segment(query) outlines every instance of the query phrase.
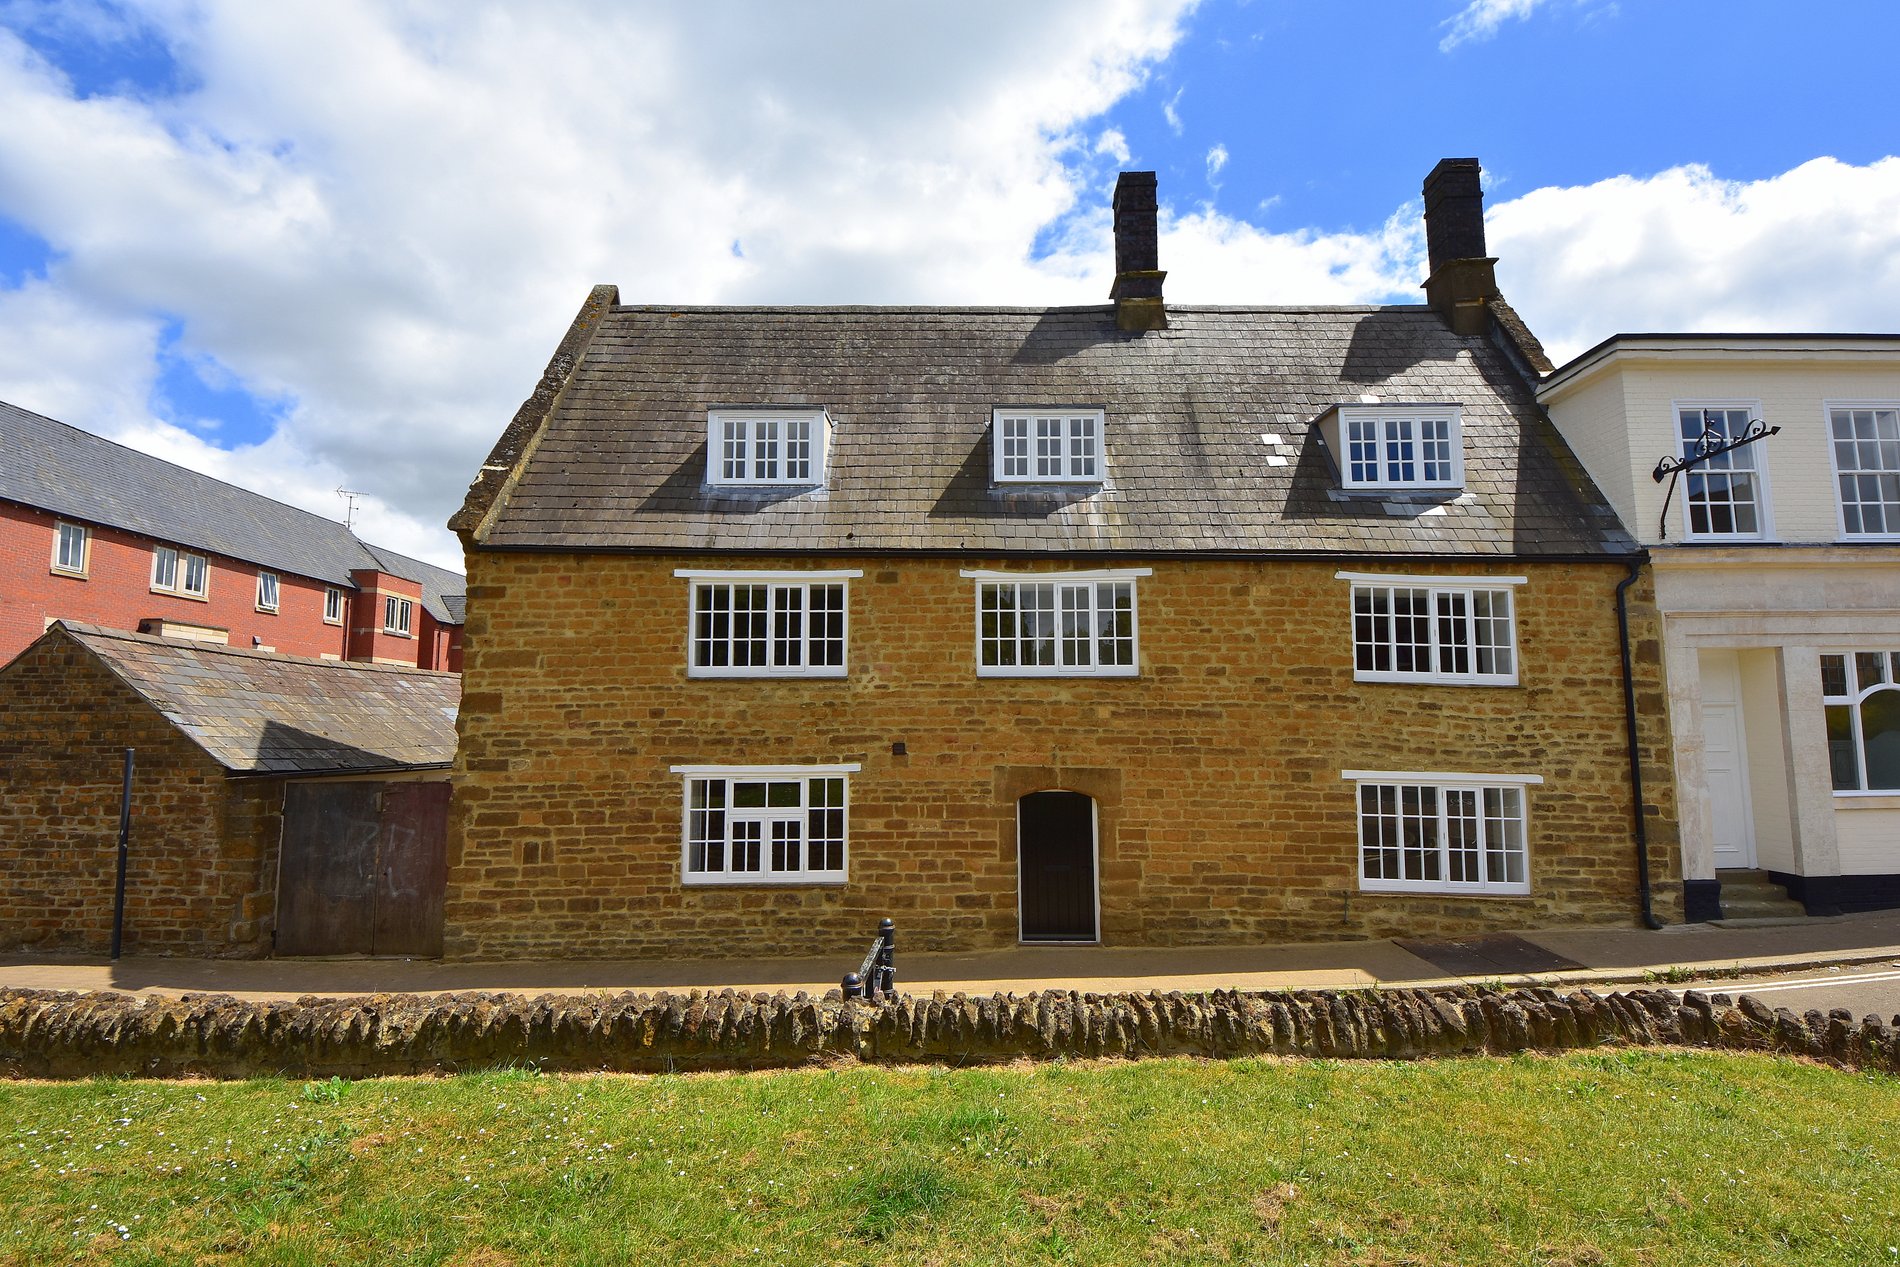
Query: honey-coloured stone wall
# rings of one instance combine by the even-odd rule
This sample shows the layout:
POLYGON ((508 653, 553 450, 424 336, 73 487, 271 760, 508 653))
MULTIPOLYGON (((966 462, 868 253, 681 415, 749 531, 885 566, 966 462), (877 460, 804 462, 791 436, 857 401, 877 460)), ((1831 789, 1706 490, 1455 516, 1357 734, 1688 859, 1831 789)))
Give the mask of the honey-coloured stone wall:
MULTIPOLYGON (((1139 677, 979 679, 974 648, 975 584, 960 569, 1052 572, 1051 563, 974 557, 750 558, 469 552, 469 610, 446 918, 449 957, 753 955, 861 950, 884 915, 917 950, 1012 946, 1018 938, 1015 802, 1025 792, 1065 787, 1096 798, 1102 944, 1118 946, 1241 943, 1634 922, 1639 908, 1614 596, 1622 563, 1138 559, 1139 677), (1532 892, 1525 898, 1358 892, 1355 790, 1345 769, 1543 776, 1527 793, 1532 892), (841 886, 692 887, 681 884, 682 780, 672 765, 811 765, 861 762, 849 781, 849 881, 841 886), (1404 575, 1528 576, 1516 592, 1520 685, 1508 688, 1354 682, 1349 588, 1339 569, 1404 575), (689 584, 675 568, 862 569, 848 584, 849 674, 843 679, 689 679, 687 671, 689 584)), ((1679 918, 1678 855, 1656 625, 1646 576, 1630 589, 1652 871, 1660 914, 1679 918)))

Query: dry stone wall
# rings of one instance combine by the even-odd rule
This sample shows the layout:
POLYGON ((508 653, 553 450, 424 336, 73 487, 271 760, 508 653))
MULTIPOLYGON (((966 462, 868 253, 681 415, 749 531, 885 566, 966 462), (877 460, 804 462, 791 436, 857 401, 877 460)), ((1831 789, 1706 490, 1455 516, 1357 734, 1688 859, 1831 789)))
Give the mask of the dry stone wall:
POLYGON ((1610 994, 1542 988, 1502 992, 1465 987, 1430 991, 1092 994, 1064 992, 982 997, 934 995, 873 1003, 827 996, 714 993, 537 997, 483 994, 253 1002, 218 996, 143 998, 111 993, 0 992, 0 1071, 16 1077, 193 1076, 369 1077, 530 1066, 551 1071, 744 1070, 843 1062, 967 1065, 1028 1059, 1258 1056, 1399 1059, 1579 1049, 1611 1044, 1700 1046, 1792 1054, 1855 1068, 1900 1071, 1900 1019, 1774 1010, 1755 998, 1644 990, 1610 994))

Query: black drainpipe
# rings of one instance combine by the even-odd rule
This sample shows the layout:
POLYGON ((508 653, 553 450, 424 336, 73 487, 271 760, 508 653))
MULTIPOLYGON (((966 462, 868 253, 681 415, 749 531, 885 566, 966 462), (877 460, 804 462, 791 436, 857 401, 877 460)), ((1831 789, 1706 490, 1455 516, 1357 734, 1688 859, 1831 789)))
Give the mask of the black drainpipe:
POLYGON ((1626 743, 1633 803, 1634 835, 1639 878, 1639 891, 1642 919, 1647 929, 1658 930, 1665 926, 1653 912, 1651 878, 1641 766, 1626 593, 1629 586, 1636 581, 1648 556, 1645 551, 1630 559, 1628 574, 1615 588, 1624 699, 1626 743))

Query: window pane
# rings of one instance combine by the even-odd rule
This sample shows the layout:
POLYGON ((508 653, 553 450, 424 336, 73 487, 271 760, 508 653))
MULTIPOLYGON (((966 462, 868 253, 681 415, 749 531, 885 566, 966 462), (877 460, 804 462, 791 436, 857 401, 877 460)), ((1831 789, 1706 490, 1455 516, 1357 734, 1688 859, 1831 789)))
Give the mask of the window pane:
POLYGON ((1437 617, 1438 669, 1441 674, 1468 675, 1471 671, 1471 640, 1468 616, 1468 597, 1463 591, 1438 592, 1436 596, 1437 617))
POLYGON ((153 586, 161 588, 169 589, 177 587, 177 551, 164 547, 155 548, 153 586))
POLYGON ((1487 882, 1494 884, 1521 885, 1525 883, 1527 866, 1523 818, 1522 790, 1516 787, 1484 788, 1485 814, 1484 830, 1486 849, 1487 882))
POLYGON ((769 588, 764 585, 735 585, 730 588, 731 613, 731 664, 736 667, 766 667, 768 662, 769 588))
POLYGON ((804 623, 803 612, 804 590, 799 586, 777 586, 772 589, 773 606, 772 619, 772 664, 776 667, 800 667, 804 662, 804 623))
POLYGON ((1027 477, 1029 473, 1029 420, 1025 417, 1010 417, 1001 419, 1003 451, 1003 475, 1015 477, 1027 477))
POLYGON ((740 420, 727 419, 722 423, 721 454, 722 479, 739 481, 746 479, 746 424, 740 420))
POLYGON ((1427 483, 1449 482, 1453 477, 1450 438, 1450 419, 1427 419, 1421 421, 1421 453, 1423 461, 1423 478, 1427 483))
POLYGON ((1398 848, 1397 789, 1394 785, 1366 785, 1360 786, 1360 814, 1362 874, 1366 879, 1402 879, 1398 848))
POLYGON ((811 441, 812 423, 806 419, 786 420, 786 478, 790 480, 805 480, 811 478, 811 441))
POLYGON ((762 870, 763 854, 762 847, 765 823, 755 820, 740 820, 731 823, 730 870, 734 872, 756 872, 762 870))
POLYGON ((1869 790, 1900 790, 1900 689, 1886 687, 1869 695, 1859 706, 1864 757, 1865 787, 1869 790))
POLYGON ((756 419, 753 426, 752 478, 759 480, 777 480, 780 476, 780 419, 756 419))
POLYGON ((1445 793, 1446 806, 1445 819, 1447 840, 1448 880, 1460 883, 1480 883, 1483 878, 1481 868, 1478 793, 1471 789, 1448 789, 1445 793))
POLYGON ((1393 669, 1398 672, 1426 674, 1432 672, 1431 640, 1430 592, 1422 589, 1396 589, 1391 590, 1393 611, 1393 669))
POLYGON ((1832 655, 1824 654, 1819 657, 1821 670, 1823 692, 1825 696, 1839 697, 1849 695, 1846 671, 1846 660, 1844 655, 1832 655))
POLYGON ((1093 616, 1091 602, 1093 586, 1084 585, 1064 585, 1058 586, 1061 664, 1065 667, 1084 668, 1092 666, 1093 616))
POLYGON ((982 584, 979 589, 981 607, 980 640, 981 663, 990 667, 1007 667, 1016 665, 1016 633, 1017 625, 1015 608, 1016 586, 1006 583, 982 584))
POLYGON ((1039 417, 1034 420, 1036 440, 1036 474, 1040 477, 1060 478, 1063 471, 1063 438, 1062 419, 1053 417, 1039 417))
POLYGON ((1097 451, 1096 420, 1091 416, 1069 418, 1069 473, 1072 478, 1088 478, 1097 475, 1097 451))
POLYGON ((797 782, 775 781, 768 784, 768 806, 775 808, 798 808, 801 804, 801 784, 797 782))
POLYGON ((1886 656, 1877 652, 1861 652, 1855 654, 1855 667, 1858 690, 1863 691, 1886 681, 1886 656))
POLYGON ((1096 585, 1097 663, 1104 666, 1131 666, 1135 663, 1134 646, 1133 585, 1128 582, 1107 582, 1096 585))
POLYGON ((1479 674, 1509 676, 1514 670, 1511 593, 1507 590, 1478 590, 1473 592, 1473 635, 1476 670, 1479 674))
POLYGON ((208 567, 207 560, 203 555, 185 555, 184 588, 185 592, 195 595, 202 595, 206 592, 208 567))
POLYGON ((1853 728, 1853 706, 1842 704, 1825 706, 1828 751, 1834 790, 1860 790, 1862 786, 1860 778, 1859 760, 1853 728))
POLYGON ((766 785, 763 781, 733 782, 731 789, 732 803, 735 808, 764 808, 766 804, 766 785))
POLYGON ((840 584, 813 585, 810 589, 810 647, 809 662, 814 666, 841 667, 845 662, 844 625, 844 586, 840 584))
POLYGON ((1053 667, 1057 664, 1056 631, 1056 588, 1054 584, 1023 584, 1018 586, 1019 663, 1025 666, 1053 667))
POLYGON ((802 869, 803 860, 802 837, 802 822, 797 819, 774 819, 771 823, 771 870, 778 872, 796 872, 802 869))

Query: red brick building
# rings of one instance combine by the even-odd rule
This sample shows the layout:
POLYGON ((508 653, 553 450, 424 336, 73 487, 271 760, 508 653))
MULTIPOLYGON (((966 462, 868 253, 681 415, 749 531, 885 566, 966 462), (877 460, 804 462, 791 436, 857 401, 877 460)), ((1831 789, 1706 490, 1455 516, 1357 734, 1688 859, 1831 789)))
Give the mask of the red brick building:
POLYGON ((133 450, 0 401, 0 450, 12 455, 0 468, 0 664, 13 658, 58 619, 306 656, 460 671, 463 576, 364 542, 343 525, 133 450))

